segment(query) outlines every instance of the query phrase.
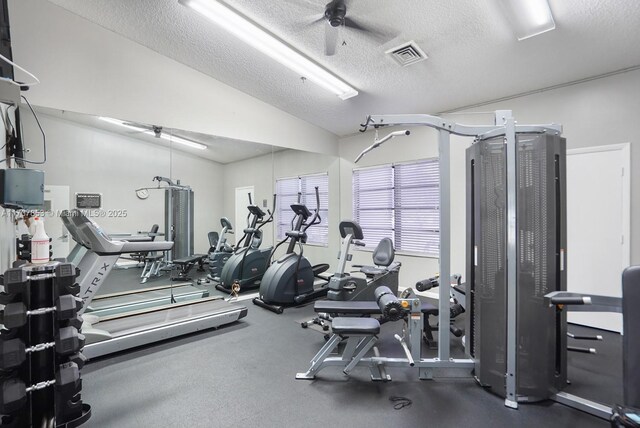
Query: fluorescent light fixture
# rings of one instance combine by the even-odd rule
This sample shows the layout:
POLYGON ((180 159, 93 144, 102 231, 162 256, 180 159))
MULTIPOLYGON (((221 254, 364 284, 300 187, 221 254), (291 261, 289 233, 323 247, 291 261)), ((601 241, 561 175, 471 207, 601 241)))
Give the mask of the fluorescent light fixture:
POLYGON ((337 95, 344 100, 358 95, 358 91, 303 55, 227 6, 216 0, 179 0, 179 3, 189 7, 198 12, 248 44, 302 76, 333 93, 337 95))
POLYGON ((501 0, 501 3, 515 30, 517 38, 520 41, 555 29, 555 22, 549 5, 548 0, 501 0))
MULTIPOLYGON (((160 138, 171 142, 181 144, 193 148, 203 150, 207 148, 207 146, 203 144, 194 142, 177 136, 168 134, 164 132, 160 133, 160 138)), ((144 133, 152 135, 156 135, 152 131, 148 131, 144 133)))
MULTIPOLYGON (((172 135, 165 132, 160 132, 160 138, 175 143, 181 144, 185 146, 201 150, 207 149, 206 145, 188 140, 184 138, 172 135)), ((148 135, 156 137, 155 132, 146 128, 132 125, 124 121, 112 118, 106 117, 99 117, 99 119, 105 122, 116 125, 148 135)))
POLYGON ((146 129, 141 127, 137 127, 120 120, 108 117, 104 117, 100 116, 99 119, 105 122, 123 127, 136 131, 144 132, 146 129))

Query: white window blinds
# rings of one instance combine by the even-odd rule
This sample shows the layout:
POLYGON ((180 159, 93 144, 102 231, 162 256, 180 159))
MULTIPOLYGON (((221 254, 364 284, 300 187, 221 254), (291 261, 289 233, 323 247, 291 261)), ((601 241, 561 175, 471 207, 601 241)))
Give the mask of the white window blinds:
POLYGON ((353 170, 353 217, 362 227, 367 248, 373 249, 383 237, 390 237, 394 242, 396 251, 401 251, 431 255, 438 255, 439 249, 439 166, 437 159, 353 170))
POLYGON ((315 187, 319 187, 320 205, 319 213, 322 220, 320 224, 310 227, 307 231, 307 243, 323 245, 328 245, 328 175, 325 173, 290 178, 276 179, 277 208, 277 239, 281 240, 285 238, 285 233, 292 228, 292 221, 294 214, 290 207, 292 203, 297 203, 298 199, 298 192, 301 192, 301 203, 305 205, 313 213, 316 208, 315 187))

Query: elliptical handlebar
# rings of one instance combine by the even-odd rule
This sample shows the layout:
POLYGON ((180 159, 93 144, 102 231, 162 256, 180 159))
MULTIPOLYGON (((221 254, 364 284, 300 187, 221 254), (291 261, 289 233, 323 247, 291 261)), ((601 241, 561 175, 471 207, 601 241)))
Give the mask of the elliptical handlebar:
POLYGON ((316 208, 310 220, 304 223, 304 228, 303 226, 302 231, 305 232, 310 226, 319 224, 323 221, 319 214, 320 208, 319 186, 315 186, 316 206, 316 208))
POLYGON ((272 211, 267 208, 267 212, 270 216, 265 220, 260 222, 260 225, 258 226, 258 230, 268 223, 273 222, 273 219, 275 211, 276 203, 276 199, 277 195, 275 193, 273 196, 273 203, 272 207, 275 209, 272 211))

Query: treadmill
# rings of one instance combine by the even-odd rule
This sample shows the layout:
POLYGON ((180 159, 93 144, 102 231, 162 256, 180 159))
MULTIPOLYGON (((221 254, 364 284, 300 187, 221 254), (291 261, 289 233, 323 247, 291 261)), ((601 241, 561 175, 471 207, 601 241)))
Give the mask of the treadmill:
POLYGON ((173 241, 131 241, 110 239, 97 224, 83 214, 79 209, 62 212, 61 218, 72 237, 78 244, 86 249, 78 264, 80 274, 77 279, 84 304, 80 312, 83 317, 82 333, 87 337, 83 353, 89 359, 206 329, 215 328, 225 324, 232 323, 246 316, 247 306, 225 302, 221 296, 209 297, 207 290, 200 290, 188 284, 173 285, 113 294, 105 296, 95 296, 100 287, 113 268, 117 260, 122 254, 151 251, 166 251, 172 248, 173 241), (89 311, 93 306, 94 312, 89 311))

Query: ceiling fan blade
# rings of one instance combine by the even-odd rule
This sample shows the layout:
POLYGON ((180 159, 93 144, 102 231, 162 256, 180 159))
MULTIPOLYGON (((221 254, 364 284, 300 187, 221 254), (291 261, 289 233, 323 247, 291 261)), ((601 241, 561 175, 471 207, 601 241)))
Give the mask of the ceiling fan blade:
POLYGON ((345 17, 344 19, 344 23, 345 27, 346 27, 361 31, 371 32, 374 31, 365 25, 359 23, 353 19, 349 17, 345 17))
POLYGON ((335 54, 337 44, 338 36, 338 27, 333 27, 327 23, 325 26, 325 56, 331 56, 335 54))
POLYGON ((396 37, 396 35, 388 31, 386 31, 380 28, 375 28, 359 23, 353 19, 349 17, 345 17, 344 22, 344 26, 354 30, 363 32, 368 34, 381 43, 384 43, 396 37))
POLYGON ((311 0, 285 0, 286 2, 292 5, 305 7, 307 9, 316 11, 322 6, 322 2, 317 3, 311 0))

